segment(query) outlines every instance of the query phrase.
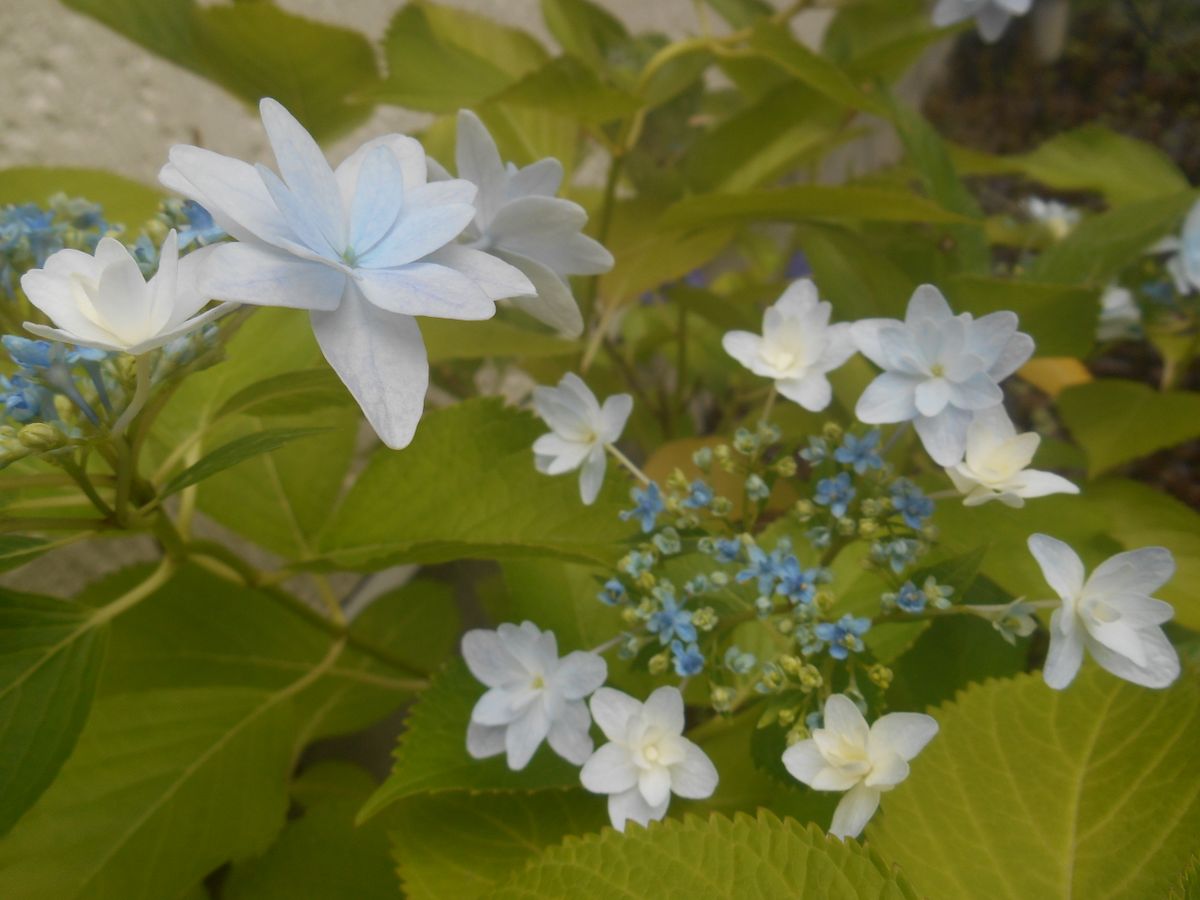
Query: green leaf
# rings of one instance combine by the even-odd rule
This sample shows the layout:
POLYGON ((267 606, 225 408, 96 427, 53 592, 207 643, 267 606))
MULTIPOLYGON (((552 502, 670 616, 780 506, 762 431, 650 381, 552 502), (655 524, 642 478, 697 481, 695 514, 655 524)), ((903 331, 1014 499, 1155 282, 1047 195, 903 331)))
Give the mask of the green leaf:
POLYGON ((573 787, 578 785, 578 769, 560 758, 546 745, 539 748, 530 764, 522 771, 510 771, 503 755, 483 760, 474 759, 467 753, 466 736, 471 710, 487 688, 475 680, 462 660, 453 660, 413 705, 395 754, 393 769, 385 782, 364 806, 359 816, 360 822, 368 819, 401 799, 423 793, 456 790, 508 792, 535 789, 573 787))
POLYGON ((518 107, 531 107, 566 116, 573 116, 583 123, 599 124, 629 116, 642 105, 633 95, 603 82, 594 71, 572 56, 559 56, 494 97, 495 101, 518 107))
POLYGON ((771 15, 774 11, 773 7, 764 0, 705 0, 732 28, 743 28, 753 23, 756 19, 771 15))
POLYGON ((874 852, 852 841, 842 842, 825 837, 815 826, 805 827, 794 821, 779 819, 765 811, 752 818, 741 814, 732 819, 716 816, 703 820, 694 817, 651 824, 648 829, 632 829, 623 835, 611 830, 566 843, 542 853, 491 896, 498 898, 610 898, 614 896, 736 897, 746 899, 786 897, 820 897, 826 900, 915 898, 906 880, 874 852))
POLYGON ((466 322, 428 318, 421 321, 421 329, 430 362, 463 359, 478 360, 498 357, 539 358, 577 354, 582 350, 579 342, 554 335, 522 328, 500 319, 466 322))
POLYGON ((325 762, 308 769, 292 788, 302 813, 290 819, 280 836, 261 857, 235 864, 222 884, 221 900, 339 900, 350 897, 356 900, 386 900, 401 897, 389 856, 387 835, 381 821, 355 828, 354 815, 375 784, 366 772, 348 764, 325 762))
POLYGON ((867 828, 868 840, 877 850, 900 865, 917 890, 928 896, 963 898, 1085 898, 1094 899, 1162 896, 1195 849, 1195 836, 1200 830, 1200 785, 1195 776, 1195 748, 1200 741, 1200 683, 1192 672, 1167 691, 1149 691, 1119 680, 1093 666, 1086 666, 1074 683, 1061 693, 1049 690, 1037 674, 973 686, 937 714, 941 731, 915 761, 909 778, 884 798, 882 811, 867 828))
POLYGON ((437 900, 448 897, 467 900, 488 896, 497 885, 547 847, 568 836, 597 831, 608 822, 605 798, 578 790, 547 790, 525 795, 477 795, 461 792, 411 797, 396 806, 389 817, 391 838, 406 896, 413 900, 437 900))
POLYGON ((769 23, 759 23, 748 44, 753 52, 783 68, 787 73, 812 89, 845 107, 885 115, 888 110, 878 97, 867 93, 854 82, 847 72, 835 63, 811 50, 795 38, 788 27, 769 23))
POLYGON ((1014 311, 1020 318, 1020 330, 1031 335, 1036 341, 1036 356, 1085 356, 1091 351, 1100 308, 1097 289, 1077 285, 1045 284, 1024 280, 1004 279, 961 273, 949 277, 945 282, 946 295, 955 310, 980 316, 1000 310, 1014 311))
POLYGON ((873 244, 858 233, 840 226, 807 224, 801 227, 798 238, 823 297, 833 302, 839 319, 848 320, 878 316, 902 317, 909 298, 919 282, 891 262, 888 257, 876 252, 873 244))
POLYGON ((451 113, 462 107, 473 106, 512 83, 514 76, 491 61, 455 43, 448 35, 435 30, 429 16, 436 7, 414 2, 401 8, 392 20, 383 44, 389 75, 372 89, 371 95, 377 100, 417 110, 451 113))
POLYGON ((455 7, 424 2, 421 9, 433 32, 439 40, 451 43, 488 62, 513 78, 517 78, 537 68, 549 58, 545 49, 537 39, 521 29, 504 25, 492 18, 455 7))
POLYGON ((308 412, 333 406, 346 405, 349 395, 335 373, 329 367, 288 372, 266 378, 237 392, 218 408, 213 419, 234 415, 268 416, 308 412))
POLYGON ((7 830, 49 785, 72 750, 90 710, 106 645, 107 629, 90 622, 91 610, 73 602, 47 597, 1 591, 0 596, 0 746, 7 748, 0 758, 0 834, 7 830))
POLYGON ((326 428, 285 428, 267 429, 242 436, 216 449, 172 478, 162 489, 159 496, 166 496, 211 477, 248 459, 271 451, 297 440, 326 431, 326 428))
POLYGON ((1061 283, 1086 283, 1103 286, 1129 264, 1143 255, 1155 242, 1175 229, 1197 197, 1195 191, 1185 191, 1130 203, 1099 215, 1087 217, 1065 238, 1042 254, 1033 267, 1031 275, 1036 280, 1061 283))
POLYGON ((0 170, 0 205, 9 204, 34 203, 44 206, 50 197, 60 192, 72 196, 78 196, 101 205, 108 221, 125 225, 131 238, 136 236, 139 226, 155 216, 163 194, 160 190, 106 171, 82 168, 30 167, 11 168, 0 170))
POLYGON ((1179 875, 1166 900, 1200 900, 1200 857, 1193 855, 1188 865, 1179 875))
POLYGON ((293 15, 270 3, 239 3, 231 5, 201 6, 190 0, 63 0, 70 8, 89 16, 171 62, 209 79, 251 105, 264 96, 278 99, 318 139, 334 136, 365 120, 371 107, 358 104, 351 97, 364 91, 378 79, 373 47, 357 32, 293 15))
POLYGON ((760 221, 833 221, 922 222, 940 224, 965 222, 965 218, 913 193, 883 188, 853 185, 843 186, 804 185, 734 193, 718 193, 685 198, 668 208, 659 224, 662 228, 688 231, 733 223, 742 224, 760 221))
POLYGON ((226 860, 262 852, 283 823, 286 804, 284 778, 291 761, 293 730, 288 691, 271 694, 239 688, 210 688, 198 690, 146 691, 98 700, 74 753, 53 785, 0 845, 0 895, 28 900, 67 900, 83 896, 152 900, 179 895, 226 860))
POLYGON ((1152 145, 1110 130, 1100 125, 1091 125, 1058 134, 1028 153, 1004 157, 992 156, 972 150, 957 148, 951 152, 964 174, 977 175, 1019 173, 1053 188, 1066 191, 1093 190, 1103 193, 1111 205, 1115 206, 1188 191, 1188 181, 1166 153, 1152 145))
POLYGON ((620 21, 598 5, 587 0, 542 0, 541 9, 547 28, 565 52, 585 62, 594 69, 603 69, 613 50, 629 41, 630 36, 620 21))
POLYGON ((0 571, 5 571, 21 565, 39 556, 48 549, 49 543, 45 538, 12 534, 0 536, 0 571))
POLYGON ((412 444, 402 453, 378 450, 339 507, 322 538, 319 550, 325 558, 343 567, 382 566, 399 561, 433 562, 470 556, 492 558, 547 556, 609 563, 621 554, 620 544, 631 534, 628 526, 618 520, 617 512, 624 502, 623 476, 613 470, 598 502, 589 508, 579 504, 577 474, 554 478, 538 473, 533 465, 532 443, 546 428, 528 414, 503 408, 498 400, 471 400, 426 415, 412 444))
POLYGON ((1141 383, 1117 379, 1101 379, 1064 390, 1058 398, 1059 410, 1071 434, 1088 455, 1088 470, 1091 477, 1120 465, 1200 436, 1200 394, 1190 391, 1173 391, 1161 392, 1141 383))

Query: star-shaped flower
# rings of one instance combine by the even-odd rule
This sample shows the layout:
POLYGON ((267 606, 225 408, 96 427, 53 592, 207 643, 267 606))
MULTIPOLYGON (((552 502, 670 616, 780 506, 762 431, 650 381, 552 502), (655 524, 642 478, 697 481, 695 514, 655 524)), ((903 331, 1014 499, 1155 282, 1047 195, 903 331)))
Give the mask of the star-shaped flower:
POLYGON ((975 320, 970 314, 954 314, 939 291, 931 285, 921 285, 911 297, 904 320, 866 319, 855 323, 852 332, 860 351, 884 371, 866 389, 855 406, 858 420, 871 424, 913 421, 927 452, 940 466, 953 466, 962 459, 966 445, 966 434, 974 412, 997 406, 1004 399, 998 383, 1019 368, 1033 354, 1033 339, 1017 331, 1018 317, 1012 312, 994 312, 975 320))
POLYGON ((1048 584, 1062 600, 1062 606, 1052 613, 1050 625, 1050 644, 1043 674, 1047 685, 1054 689, 1063 689, 1072 681, 1081 664, 1085 648, 1102 667, 1118 677, 1146 687, 1163 688, 1174 682, 1181 672, 1178 654, 1160 627, 1175 614, 1172 605, 1150 595, 1172 578, 1176 566, 1169 550, 1159 547, 1149 547, 1117 554, 1099 565, 1087 579, 1080 557, 1065 543, 1043 534, 1033 534, 1028 541, 1029 548, 1036 559, 1048 584))
POLYGON ((881 794, 892 789, 909 775, 909 763, 938 732, 937 722, 928 715, 913 713, 889 713, 869 726, 856 705, 844 694, 833 694, 825 701, 823 727, 814 730, 811 737, 788 748, 783 755, 784 766, 794 778, 816 790, 845 792, 834 813, 829 833, 840 838, 857 837, 877 809, 881 794))
POLYGON ((1028 468, 1042 439, 1034 432, 1019 434, 1002 406, 976 413, 968 429, 965 460, 945 469, 955 487, 964 497, 964 505, 973 507, 995 499, 1008 506, 1021 508, 1026 498, 1034 498, 1056 493, 1079 494, 1079 488, 1060 475, 1028 468))
POLYGON ((474 676, 489 688, 472 710, 467 737, 468 752, 475 758, 485 758, 506 752, 510 769, 523 770, 544 739, 559 756, 580 766, 592 753, 593 741, 589 735, 590 719, 584 700, 603 684, 608 674, 605 659, 594 653, 575 651, 559 658, 555 633, 538 629, 532 622, 524 622, 519 626, 507 622, 494 631, 477 629, 465 633, 462 643, 463 658, 474 676))
POLYGON ((192 146, 174 146, 159 178, 166 186, 203 205, 217 225, 238 241, 213 245, 211 260, 204 270, 203 289, 220 300, 307 309, 323 354, 355 397, 371 425, 387 445, 399 449, 410 442, 422 412, 430 371, 416 316, 469 320, 493 317, 497 299, 535 292, 527 276, 499 258, 454 242, 475 217, 475 187, 462 179, 428 183, 425 151, 415 139, 392 134, 367 142, 333 170, 309 133, 276 101, 266 98, 259 107, 280 173, 192 146))

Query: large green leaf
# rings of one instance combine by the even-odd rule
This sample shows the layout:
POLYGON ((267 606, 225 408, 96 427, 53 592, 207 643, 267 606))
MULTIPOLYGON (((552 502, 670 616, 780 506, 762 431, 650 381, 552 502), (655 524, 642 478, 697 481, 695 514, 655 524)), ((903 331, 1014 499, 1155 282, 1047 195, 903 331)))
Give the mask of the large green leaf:
POLYGON ((404 798, 423 793, 456 790, 511 792, 523 790, 579 786, 578 769, 560 758, 546 745, 539 748, 532 761, 523 771, 510 771, 503 755, 483 760, 475 760, 467 753, 466 736, 471 710, 487 688, 474 679, 464 663, 455 659, 434 681, 413 706, 395 754, 393 769, 388 778, 362 809, 359 819, 367 819, 404 798))
POLYGON ((803 185, 798 186, 733 193, 717 193, 686 198, 671 206, 664 214, 660 224, 662 228, 688 231, 731 224, 744 224, 758 221, 833 222, 857 221, 959 223, 966 221, 965 217, 911 192, 869 186, 851 185, 843 186, 803 185))
POLYGON ((900 865, 917 890, 934 897, 975 898, 1085 898, 1089 900, 1162 896, 1192 854, 1200 827, 1200 785, 1195 766, 1195 748, 1200 741, 1200 684, 1192 672, 1167 691, 1148 691, 1087 665, 1073 684, 1060 693, 1048 689, 1036 674, 974 686, 937 713, 941 731, 915 762, 911 776, 883 800, 883 810, 867 828, 871 845, 900 865))
POLYGON ((318 139, 335 135, 365 119, 371 109, 350 99, 379 79, 372 46, 360 33, 293 15, 268 2, 210 6, 200 5, 191 0, 63 0, 70 7, 93 18, 171 62, 210 79, 251 105, 267 95, 284 104, 318 139))
POLYGON ((1156 451, 1182 443, 1200 435, 1200 394, 1190 391, 1157 391, 1142 383, 1117 379, 1101 379, 1064 390, 1058 398, 1059 410, 1073 437, 1087 454, 1089 475, 1093 476, 1156 451))
POLYGON ((574 116, 581 122, 599 124, 631 115, 641 105, 634 96, 602 81, 594 71, 572 56, 559 56, 495 96, 496 101, 519 107, 532 107, 558 114, 574 116))
POLYGON ((82 197, 101 205, 108 221, 125 225, 130 238, 135 237, 139 226, 154 216, 157 211, 163 191, 106 171, 81 168, 29 167, 11 168, 0 170, 0 204, 35 203, 44 206, 51 196, 58 193, 82 197))
POLYGON ((293 787, 292 794, 300 813, 294 816, 264 855, 234 865, 222 885, 221 900, 343 900, 386 900, 402 896, 388 855, 388 840, 382 820, 355 828, 354 819, 356 811, 375 784, 366 772, 348 764, 325 762, 306 770, 293 787))
POLYGON ((1055 136, 1028 153, 1005 157, 992 156, 972 150, 956 149, 953 155, 964 174, 983 175, 1018 173, 1059 190, 1095 190, 1101 192, 1113 206, 1186 191, 1189 186, 1187 180, 1167 155, 1159 148, 1095 124, 1090 124, 1055 136))
POLYGON ((426 415, 412 444, 402 453, 378 450, 347 496, 322 537, 320 551, 324 557, 343 567, 380 566, 397 561, 431 562, 470 556, 494 558, 544 556, 609 561, 620 554, 620 544, 631 532, 616 516, 624 495, 621 472, 611 471, 605 491, 591 508, 579 503, 576 475, 554 478, 537 473, 533 465, 532 443, 546 429, 529 415, 504 408, 498 400, 471 400, 426 415))
POLYGON ((466 322, 428 318, 421 321, 421 329, 430 362, 463 359, 479 360, 500 357, 531 358, 560 356, 579 353, 581 349, 579 342, 518 326, 500 319, 466 322))
POLYGON ((1174 230, 1197 198, 1195 191, 1184 191, 1127 204, 1102 214, 1086 218, 1064 239, 1043 253, 1032 269, 1034 279, 1048 282, 1105 284, 1126 266, 1140 257, 1158 240, 1174 230))
POLYGON ((488 896, 496 886, 542 850, 569 835, 577 836, 598 830, 608 823, 605 798, 578 790, 546 790, 524 795, 478 795, 459 792, 411 797, 396 806, 389 817, 391 837, 406 895, 411 900, 438 900, 449 897, 466 900, 488 896))
POLYGON ((76 749, 53 785, 0 845, 0 895, 27 900, 64 900, 86 897, 157 900, 178 895, 226 860, 262 852, 282 825, 286 807, 285 778, 291 760, 294 727, 287 689, 271 694, 239 687, 140 692, 98 700, 76 749))
POLYGON ((91 610, 72 601, 4 591, 0 593, 0 745, 6 749, 0 755, 0 834, 7 830, 49 785, 73 748, 91 707, 107 639, 107 629, 90 622, 91 610))
POLYGON ((761 811, 755 819, 741 814, 732 819, 719 816, 668 821, 622 835, 610 830, 553 848, 536 858, 491 896, 498 898, 610 898, 617 894, 632 897, 736 897, 751 900, 782 897, 820 897, 829 900, 915 898, 907 880, 873 851, 852 842, 839 842, 826 837, 817 829, 761 811))

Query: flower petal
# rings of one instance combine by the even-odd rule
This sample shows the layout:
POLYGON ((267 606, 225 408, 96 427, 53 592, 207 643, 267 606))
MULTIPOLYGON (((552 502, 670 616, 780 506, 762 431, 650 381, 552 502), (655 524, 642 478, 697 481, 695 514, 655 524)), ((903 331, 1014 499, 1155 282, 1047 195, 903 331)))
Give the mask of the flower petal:
POLYGON ((345 214, 337 182, 326 157, 308 131, 278 102, 270 98, 260 100, 260 114, 281 175, 287 186, 332 247, 344 246, 347 238, 345 214))
POLYGON ((567 282, 550 269, 534 260, 518 254, 496 249, 493 254, 523 273, 533 288, 532 295, 522 294, 507 294, 513 306, 554 329, 566 338, 578 338, 585 328, 582 314, 567 282))
POLYGON ((635 787, 627 791, 609 796, 608 809, 611 823, 616 830, 623 832, 627 821, 632 821, 644 827, 651 821, 660 820, 665 814, 669 805, 669 798, 657 807, 647 804, 639 790, 635 787))
POLYGON ((911 326, 922 319, 929 319, 936 323, 955 318, 954 314, 941 292, 937 287, 931 284, 922 284, 916 288, 909 301, 906 312, 905 324, 911 326))
POLYGON ((554 689, 568 700, 579 700, 591 694, 605 682, 607 675, 607 665, 604 658, 595 653, 583 651, 573 651, 561 660, 554 675, 553 682, 554 689))
POLYGON ((811 373, 800 379, 781 379, 776 382, 776 387, 781 395, 798 404, 803 408, 812 412, 820 412, 828 407, 832 399, 832 387, 827 377, 821 373, 811 373))
POLYGON ((399 161, 390 148, 384 145, 376 145, 364 158, 360 166, 349 213, 348 246, 361 256, 377 245, 380 240, 391 231, 404 205, 405 190, 403 173, 399 161))
POLYGON ((886 371, 874 379, 863 392, 856 405, 855 416, 865 424, 880 424, 907 421, 918 415, 915 400, 915 392, 922 379, 915 376, 886 371))
POLYGON ((831 694, 826 701, 824 707, 824 730, 831 732, 854 747, 866 748, 869 735, 869 726, 855 703, 843 694, 831 694))
POLYGON ((1088 641, 1087 647, 1097 662, 1105 669, 1118 677, 1144 687, 1158 689, 1167 687, 1178 678, 1181 670, 1178 652, 1159 628, 1151 626, 1137 631, 1145 663, 1140 665, 1125 655, 1095 641, 1088 641))
POLYGON ((878 808, 880 796, 879 790, 860 784, 846 793, 839 803, 835 811, 829 832, 833 836, 845 839, 857 837, 878 808))
POLYGON ((638 777, 638 789, 649 806, 654 807, 669 802, 671 791, 671 776, 669 770, 663 766, 656 766, 651 768, 640 771, 638 777))
POLYGON ((581 500, 584 505, 590 505, 596 500, 605 476, 607 457, 604 448, 597 443, 591 449, 581 470, 580 479, 580 490, 581 500))
POLYGON ((628 719, 642 710, 642 704, 632 697, 620 691, 602 686, 592 696, 589 703, 593 719, 610 741, 624 741, 626 734, 626 730, 628 719))
MULTIPOLYGON (((522 269, 500 256, 456 244, 449 244, 426 257, 423 261, 438 264, 462 273, 476 283, 490 299, 497 300, 531 294, 536 291, 535 286, 522 269)), ((572 298, 570 304, 576 315, 580 316, 572 298)))
POLYGON ((1094 591, 1114 595, 1124 595, 1131 594, 1149 597, 1175 575, 1175 561, 1170 551, 1162 547, 1146 547, 1116 554, 1098 566, 1087 581, 1086 591, 1090 594, 1094 591))
POLYGON ((1049 647, 1043 670, 1044 680, 1048 687, 1057 690, 1064 689, 1074 679, 1082 662, 1084 647, 1083 633, 1077 628, 1068 633, 1062 628, 1062 618, 1069 613, 1062 609, 1056 609, 1051 618, 1049 647))
POLYGON ((594 793, 614 794, 634 788, 638 782, 638 771, 627 749, 615 743, 608 743, 603 745, 584 763, 580 773, 581 782, 584 788, 594 793))
POLYGON ((887 752, 872 757, 872 768, 863 782, 865 786, 875 788, 891 788, 905 780, 910 772, 908 763, 902 756, 894 752, 887 752))
POLYGON ((211 297, 222 300, 259 305, 330 311, 337 309, 347 288, 347 275, 335 268, 303 259, 286 252, 257 243, 223 243, 215 246, 197 275, 199 290, 211 297))
POLYGON ((354 396, 373 428, 385 444, 394 449, 403 448, 411 441, 422 412, 429 374, 427 356, 418 326, 412 317, 384 312, 365 300, 352 284, 348 284, 340 306, 333 312, 315 311, 310 313, 315 333, 325 357, 354 396))
POLYGON ((390 230, 369 250, 360 256, 356 264, 363 269, 376 270, 404 266, 431 254, 453 242, 474 217, 475 209, 468 203, 446 203, 435 205, 417 205, 410 194, 390 230))
POLYGON ((548 742, 556 754, 576 766, 582 766, 593 753, 594 743, 588 732, 587 723, 591 723, 585 708, 581 702, 579 706, 584 708, 585 725, 581 728, 572 723, 557 719, 552 721, 547 737, 548 742))
POLYGON ((483 759, 498 755, 505 752, 505 735, 507 728, 503 727, 485 726, 473 721, 468 724, 467 737, 467 749, 470 756, 476 759, 483 759))
POLYGON ((875 752, 891 751, 906 760, 912 760, 938 732, 938 722, 930 716, 918 713, 890 713, 881 717, 871 726, 867 744, 869 754, 874 758, 875 752))
POLYGON ((475 281, 458 271, 435 263, 418 262, 392 269, 361 269, 356 272, 359 277, 357 286, 368 301, 381 310, 407 316, 420 316, 464 320, 481 320, 491 318, 495 313, 495 303, 475 281))
POLYGON ((606 398, 600 410, 601 435, 605 443, 614 443, 620 438, 633 407, 633 397, 628 394, 616 394, 606 398))
POLYGON ((506 199, 506 171, 494 140, 485 126, 475 113, 465 109, 459 111, 457 121, 456 150, 456 163, 458 176, 477 185, 480 191, 478 202, 480 217, 483 223, 490 223, 506 199))
POLYGON ((505 737, 508 767, 515 771, 523 770, 547 735, 549 730, 549 722, 542 702, 533 702, 522 717, 508 725, 505 737))
POLYGON ((782 761, 787 771, 800 782, 811 787, 818 774, 827 767, 828 763, 818 747, 815 741, 810 738, 798 742, 785 750, 782 757, 782 761))
POLYGON ((928 417, 937 416, 948 404, 952 393, 950 384, 945 378, 936 377, 921 382, 916 386, 914 396, 916 408, 921 415, 928 417))
POLYGON ((464 661, 475 678, 488 687, 497 687, 524 677, 527 673, 512 654, 508 650, 506 644, 497 631, 481 629, 472 629, 464 634, 461 643, 461 650, 464 661))
POLYGON ((918 416, 914 421, 914 425, 926 451, 937 464, 944 467, 954 465, 962 460, 965 452, 966 435, 971 419, 971 413, 948 405, 938 415, 930 417, 918 416))
POLYGON ((652 722, 667 733, 677 735, 682 734, 685 724, 683 696, 678 689, 672 686, 663 686, 652 692, 644 703, 643 713, 647 721, 652 722))
POLYGON ((671 791, 678 796, 688 799, 704 799, 711 796, 719 783, 719 774, 711 760, 698 745, 684 738, 685 750, 683 759, 670 767, 671 781, 671 791))
POLYGON ((1044 534, 1033 534, 1028 539, 1027 544, 1030 551, 1038 563, 1049 586, 1064 600, 1074 600, 1083 590, 1085 571, 1079 556, 1066 543, 1044 534))

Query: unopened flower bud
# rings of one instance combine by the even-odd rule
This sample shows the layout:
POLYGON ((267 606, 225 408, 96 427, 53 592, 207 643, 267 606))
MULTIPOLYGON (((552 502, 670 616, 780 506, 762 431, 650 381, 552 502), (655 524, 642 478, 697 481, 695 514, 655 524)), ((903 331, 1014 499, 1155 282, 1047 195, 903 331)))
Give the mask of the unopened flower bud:
POLYGON ((670 653, 666 650, 651 657, 648 664, 649 672, 653 675, 660 675, 667 671, 670 664, 670 653))
POLYGON ((18 439, 22 445, 35 452, 41 452, 55 449, 64 445, 67 437, 56 427, 50 423, 38 422, 25 425, 18 433, 18 439))

